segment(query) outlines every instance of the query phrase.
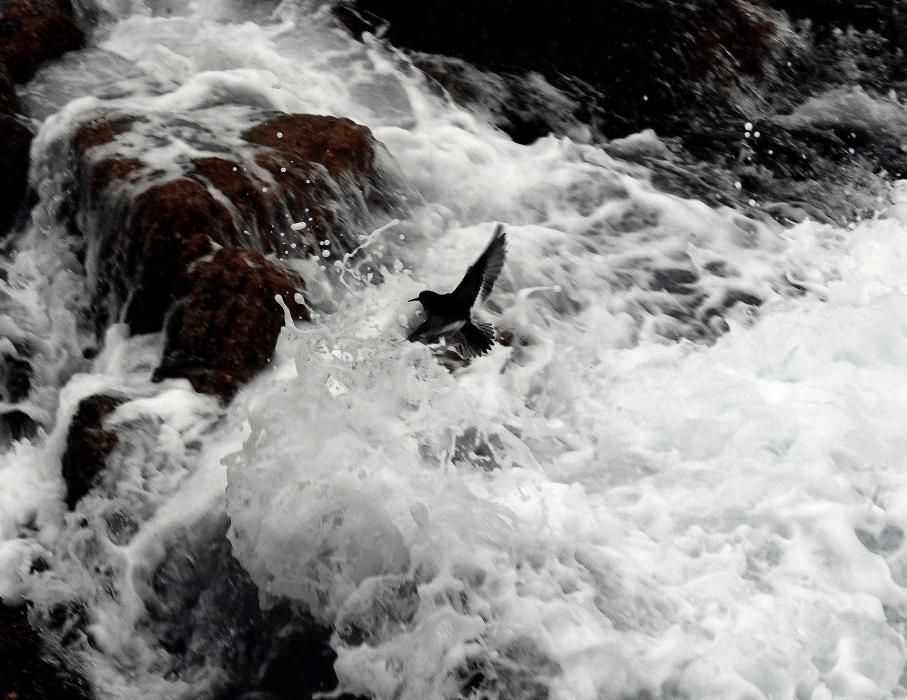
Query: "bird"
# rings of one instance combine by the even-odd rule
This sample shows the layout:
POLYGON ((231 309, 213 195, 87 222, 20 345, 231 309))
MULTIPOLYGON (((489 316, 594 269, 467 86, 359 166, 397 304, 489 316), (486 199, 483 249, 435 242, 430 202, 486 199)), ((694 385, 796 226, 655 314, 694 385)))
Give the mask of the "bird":
POLYGON ((498 224, 486 249, 468 269, 459 285, 450 293, 440 294, 430 290, 422 290, 416 298, 407 301, 419 301, 427 317, 407 338, 410 342, 418 341, 431 343, 443 338, 453 346, 465 360, 486 354, 494 344, 494 327, 490 324, 473 321, 470 311, 478 299, 483 300, 488 297, 503 268, 506 254, 506 235, 502 225, 498 224))

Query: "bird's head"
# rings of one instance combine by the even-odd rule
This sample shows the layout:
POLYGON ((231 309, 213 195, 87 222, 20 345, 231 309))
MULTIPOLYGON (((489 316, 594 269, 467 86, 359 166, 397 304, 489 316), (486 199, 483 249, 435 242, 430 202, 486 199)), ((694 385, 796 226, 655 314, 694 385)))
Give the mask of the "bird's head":
POLYGON ((433 300, 440 296, 436 293, 428 290, 422 290, 416 298, 407 301, 412 302, 418 301, 425 307, 431 304, 433 300))

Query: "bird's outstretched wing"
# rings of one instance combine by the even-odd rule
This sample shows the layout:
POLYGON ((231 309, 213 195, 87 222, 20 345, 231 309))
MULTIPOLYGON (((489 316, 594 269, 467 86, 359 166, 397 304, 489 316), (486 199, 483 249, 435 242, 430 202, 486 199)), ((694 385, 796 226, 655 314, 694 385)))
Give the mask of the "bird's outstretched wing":
POLYGON ((483 301, 490 293, 503 267, 506 254, 506 235, 501 224, 498 224, 490 242, 483 253, 467 271, 463 279, 451 294, 466 309, 471 308, 480 294, 483 301))
POLYGON ((486 354, 494 344, 494 329, 491 324, 483 323, 476 323, 469 321, 462 328, 451 336, 450 341, 459 354, 465 359, 469 359, 486 354))

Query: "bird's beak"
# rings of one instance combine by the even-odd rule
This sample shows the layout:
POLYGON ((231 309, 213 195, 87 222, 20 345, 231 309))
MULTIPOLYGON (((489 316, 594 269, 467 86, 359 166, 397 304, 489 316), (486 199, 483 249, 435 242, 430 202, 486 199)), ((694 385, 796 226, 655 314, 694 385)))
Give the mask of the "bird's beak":
POLYGON ((419 297, 408 300, 408 302, 414 302, 420 300, 417 298, 419 297))

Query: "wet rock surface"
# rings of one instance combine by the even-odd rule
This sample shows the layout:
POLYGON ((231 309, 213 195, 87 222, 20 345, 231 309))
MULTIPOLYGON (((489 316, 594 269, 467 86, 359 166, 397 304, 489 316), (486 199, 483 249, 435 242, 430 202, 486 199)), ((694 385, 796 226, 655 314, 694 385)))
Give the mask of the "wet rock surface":
POLYGON ((20 111, 21 107, 15 92, 15 83, 28 82, 43 62, 56 58, 67 52, 81 48, 84 44, 84 35, 74 21, 72 7, 68 0, 8 0, 0 6, 0 233, 9 227, 25 196, 32 133, 20 111))
POLYGON ((197 262, 191 269, 188 294, 178 302, 168 320, 166 343, 161 364, 153 375, 156 380, 172 377, 187 377, 197 391, 231 397, 240 385, 248 381, 268 364, 285 320, 275 301, 275 295, 281 295, 296 320, 309 320, 308 310, 293 299, 302 286, 302 279, 291 271, 269 263, 261 254, 230 247, 220 249, 210 257, 197 262))
POLYGON ((60 57, 67 52, 82 48, 84 44, 84 35, 74 20, 72 4, 68 0, 7 0, 0 9, 0 61, 14 82, 21 83, 30 80, 43 62, 60 57))
POLYGON ((871 216, 880 182, 907 173, 903 134, 872 119, 873 106, 844 108, 824 121, 815 114, 793 119, 789 116, 807 101, 839 88, 859 85, 870 99, 883 103, 902 93, 907 82, 904 19, 907 10, 901 2, 840 2, 836 0, 746 2, 725 0, 694 3, 624 0, 602 7, 581 2, 535 3, 529 8, 502 0, 489 3, 423 3, 416 7, 396 0, 357 0, 339 5, 335 14, 355 36, 369 30, 410 53, 413 63, 455 100, 484 112, 517 142, 526 144, 552 132, 582 139, 616 138, 652 129, 670 149, 640 154, 661 189, 789 222, 830 211, 837 221, 871 216), (828 194, 834 183, 854 180, 856 196, 845 202, 828 194), (814 203, 808 210, 797 211, 802 202, 814 203))
MULTIPOLYGON (((218 700, 261 699, 285 700, 314 697, 318 693, 330 693, 339 683, 332 667, 336 656, 330 646, 331 629, 317 623, 305 612, 282 600, 274 599, 263 605, 261 595, 249 576, 233 557, 226 535, 227 523, 223 518, 199 523, 197 532, 182 534, 169 544, 167 554, 151 575, 146 604, 148 609, 147 631, 157 637, 169 656, 172 676, 191 678, 194 674, 219 669, 223 680, 214 684, 211 697, 218 700)), ((341 700, 357 700, 354 696, 341 694, 341 700)))
POLYGON ((680 129, 688 114, 743 80, 762 77, 771 56, 776 29, 772 15, 759 6, 736 0, 710 0, 698 3, 625 1, 597 5, 575 0, 559 3, 548 0, 525 5, 505 1, 452 3, 430 2, 414 7, 398 0, 360 0, 337 9, 341 20, 355 32, 376 31, 381 25, 391 43, 416 51, 464 59, 480 69, 511 76, 523 76, 535 71, 565 93, 582 97, 577 103, 577 118, 594 124, 607 136, 622 135, 650 127, 667 132, 680 129))
POLYGON ((20 605, 13 607, 0 600, 0 698, 7 700, 78 700, 91 697, 84 681, 63 670, 55 659, 48 655, 39 635, 29 623, 26 606, 20 605))
MULTIPOLYGON (((283 323, 283 312, 273 298, 281 294, 298 321, 309 316, 293 297, 304 290, 304 280, 281 262, 283 258, 320 255, 326 240, 335 256, 353 251, 372 211, 387 211, 393 207, 375 158, 379 146, 368 129, 349 120, 325 116, 272 114, 242 134, 235 153, 194 158, 178 165, 184 174, 176 177, 147 166, 122 144, 133 130, 154 128, 130 115, 113 115, 87 122, 73 135, 72 148, 80 210, 71 213, 75 227, 86 240, 98 236, 92 306, 98 333, 116 318, 122 318, 133 333, 157 332, 166 326, 167 338, 163 360, 154 378, 187 377, 197 390, 230 399, 238 387, 267 365, 283 323)), ((203 127, 175 119, 169 128, 207 138, 203 127)))
POLYGON ((116 432, 103 428, 103 420, 124 402, 123 398, 104 395, 95 395, 81 400, 71 421, 61 465, 63 477, 66 484, 66 503, 71 510, 81 498, 89 492, 95 480, 101 472, 107 457, 117 445, 118 439, 116 432))
POLYGON ((28 174, 29 152, 32 136, 31 132, 18 115, 0 112, 0 231, 7 229, 24 198, 28 174))

